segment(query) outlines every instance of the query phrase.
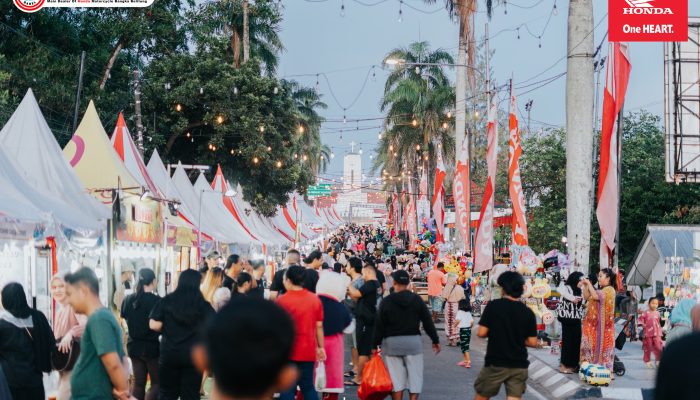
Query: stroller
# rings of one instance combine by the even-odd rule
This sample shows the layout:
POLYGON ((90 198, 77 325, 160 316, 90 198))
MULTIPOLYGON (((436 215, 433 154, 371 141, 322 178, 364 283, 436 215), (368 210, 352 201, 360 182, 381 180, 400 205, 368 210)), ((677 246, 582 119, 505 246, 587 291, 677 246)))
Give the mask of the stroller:
MULTIPOLYGON (((627 328, 630 323, 633 319, 633 316, 630 316, 626 318, 620 318, 616 319, 615 324, 616 339, 615 340, 615 348, 618 350, 622 350, 627 340, 627 328)), ((613 373, 618 376, 622 376, 626 374, 626 369, 624 363, 615 354, 613 364, 613 373)))

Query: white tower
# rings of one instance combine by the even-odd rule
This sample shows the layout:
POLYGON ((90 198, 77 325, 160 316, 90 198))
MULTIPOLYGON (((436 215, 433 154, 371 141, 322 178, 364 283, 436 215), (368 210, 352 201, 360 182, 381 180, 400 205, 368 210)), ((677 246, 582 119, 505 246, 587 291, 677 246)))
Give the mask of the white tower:
POLYGON ((361 189, 362 179, 362 159, 360 154, 355 151, 355 143, 351 141, 351 152, 344 157, 344 180, 343 189, 361 189))

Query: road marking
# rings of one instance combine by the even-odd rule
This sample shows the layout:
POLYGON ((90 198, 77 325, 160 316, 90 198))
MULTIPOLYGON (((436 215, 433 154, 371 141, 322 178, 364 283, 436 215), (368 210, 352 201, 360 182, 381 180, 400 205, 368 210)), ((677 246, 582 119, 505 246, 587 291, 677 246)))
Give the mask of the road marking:
POLYGON ((605 398, 621 400, 643 400, 643 397, 641 389, 631 388, 601 388, 602 397, 605 398))
POLYGON ((561 374, 557 374, 547 379, 543 384, 543 385, 548 387, 553 385, 558 382, 562 380, 567 378, 563 375, 561 374))
POLYGON ((553 369, 549 367, 543 366, 541 369, 533 373, 530 377, 531 379, 535 380, 549 373, 554 372, 554 370, 553 369))
POLYGON ((528 385, 527 388, 527 392, 533 395, 539 400, 548 400, 546 397, 541 394, 530 385, 528 385))
POLYGON ((552 393, 554 397, 560 398, 565 395, 579 388, 580 386, 578 383, 573 381, 569 380, 569 382, 558 388, 552 393))

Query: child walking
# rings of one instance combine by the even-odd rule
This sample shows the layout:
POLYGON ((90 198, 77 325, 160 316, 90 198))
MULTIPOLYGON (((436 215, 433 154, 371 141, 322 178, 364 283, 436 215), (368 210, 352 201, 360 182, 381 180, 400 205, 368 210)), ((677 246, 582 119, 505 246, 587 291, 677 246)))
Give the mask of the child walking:
POLYGON ((643 360, 648 368, 653 368, 654 366, 651 361, 651 352, 654 353, 655 360, 657 368, 661 357, 661 353, 663 348, 662 333, 660 322, 660 315, 657 309, 660 301, 655 297, 651 297, 648 302, 649 309, 646 311, 639 317, 638 322, 643 328, 644 333, 643 344, 643 360))
POLYGON ((471 314, 471 306, 468 299, 463 299, 458 302, 458 310, 454 324, 456 328, 459 328, 460 347, 465 359, 456 365, 471 369, 470 348, 471 331, 473 326, 473 318, 471 314))

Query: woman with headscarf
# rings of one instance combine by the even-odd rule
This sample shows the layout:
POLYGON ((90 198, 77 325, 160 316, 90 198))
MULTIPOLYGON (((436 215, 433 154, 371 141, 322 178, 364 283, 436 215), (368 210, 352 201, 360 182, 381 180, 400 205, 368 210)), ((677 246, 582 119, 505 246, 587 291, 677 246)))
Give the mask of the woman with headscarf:
POLYGON ((326 387, 321 391, 323 400, 334 400, 338 399, 339 394, 344 392, 344 383, 343 379, 344 369, 344 333, 351 333, 355 329, 352 325, 352 317, 348 309, 342 302, 345 297, 348 283, 343 276, 334 272, 324 271, 320 276, 315 290, 323 306, 324 347, 326 354, 325 368, 326 376, 326 387))
POLYGON ((457 346, 459 339, 459 328, 457 324, 455 324, 459 301, 466 298, 463 288, 459 285, 457 283, 458 276, 452 272, 447 275, 447 281, 441 295, 445 302, 445 330, 449 346, 457 346))
POLYGON ((580 354, 580 363, 585 362, 602 365, 611 371, 613 370, 615 333, 614 323, 616 288, 617 280, 615 274, 610 268, 600 270, 598 274, 598 290, 589 279, 582 280, 582 293, 584 298, 588 303, 582 326, 582 338, 580 354))
POLYGON ((55 339, 46 317, 39 311, 30 309, 23 287, 17 283, 9 283, 2 290, 1 297, 4 310, 0 311, 0 365, 5 375, 13 399, 20 400, 45 400, 45 395, 42 378, 42 372, 51 372, 51 353, 56 344, 55 339))
MULTIPOLYGON (((53 276, 50 283, 50 290, 52 297, 56 303, 56 309, 55 318, 53 322, 53 331, 57 344, 57 351, 69 355, 67 359, 77 360, 77 354, 72 354, 72 352, 79 352, 79 346, 74 345, 80 338, 85 328, 87 321, 87 317, 81 314, 76 314, 68 302, 65 287, 64 274, 60 273, 53 276)), ((65 368, 61 371, 61 367, 54 365, 54 368, 59 368, 59 379, 57 391, 57 400, 69 400, 71 396, 71 392, 70 381, 72 368, 65 368)))
POLYGON ((557 308, 557 315, 562 327, 562 343, 560 372, 566 374, 574 373, 578 369, 580 353, 581 337, 582 333, 581 328, 581 318, 583 313, 582 298, 582 292, 580 286, 581 279, 584 275, 580 272, 574 271, 568 277, 565 282, 562 282, 558 289, 562 296, 559 304, 557 308))
POLYGON ((666 336, 666 345, 668 346, 672 342, 688 334, 693 332, 692 326, 691 311, 697 303, 694 299, 684 299, 679 301, 672 311, 669 319, 670 321, 671 327, 666 336))

